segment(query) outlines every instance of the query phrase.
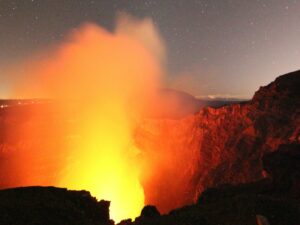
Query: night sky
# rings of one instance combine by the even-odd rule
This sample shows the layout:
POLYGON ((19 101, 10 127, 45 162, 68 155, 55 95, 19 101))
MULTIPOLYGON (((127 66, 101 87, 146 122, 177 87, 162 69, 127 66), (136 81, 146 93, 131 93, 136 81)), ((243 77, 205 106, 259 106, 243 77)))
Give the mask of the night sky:
POLYGON ((182 89, 198 96, 204 95, 250 98, 259 86, 267 84, 277 76, 300 68, 300 0, 155 0, 30 0, 0 0, 0 98, 5 96, 6 92, 13 83, 15 78, 6 75, 6 68, 21 61, 35 52, 63 39, 68 30, 75 28, 87 21, 96 23, 108 29, 113 30, 116 12, 124 11, 137 17, 151 17, 158 28, 165 42, 167 50, 167 64, 168 76, 166 80, 168 86, 182 89))

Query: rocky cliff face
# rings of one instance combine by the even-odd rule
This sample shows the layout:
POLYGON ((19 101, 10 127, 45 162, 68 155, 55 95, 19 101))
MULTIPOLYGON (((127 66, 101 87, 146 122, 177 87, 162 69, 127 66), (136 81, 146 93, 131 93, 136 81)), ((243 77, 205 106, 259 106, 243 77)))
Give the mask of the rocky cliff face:
POLYGON ((268 152, 272 152, 281 144, 300 142, 300 94, 299 90, 300 84, 300 70, 289 74, 278 77, 275 81, 257 91, 251 101, 239 104, 234 104, 218 108, 205 108, 196 114, 179 120, 145 120, 137 130, 136 135, 136 142, 142 151, 146 166, 151 168, 149 174, 143 181, 146 197, 146 203, 158 206, 159 210, 166 212, 173 208, 194 202, 202 191, 207 188, 228 183, 235 184, 255 181, 264 177, 264 171, 262 165, 262 156, 268 152))

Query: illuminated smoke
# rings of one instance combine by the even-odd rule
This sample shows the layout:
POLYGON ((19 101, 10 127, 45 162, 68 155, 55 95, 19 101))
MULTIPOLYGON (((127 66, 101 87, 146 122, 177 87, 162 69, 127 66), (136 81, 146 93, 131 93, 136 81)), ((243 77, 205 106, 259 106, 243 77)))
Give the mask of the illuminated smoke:
MULTIPOLYGON (((142 173, 138 158, 139 151, 133 143, 133 132, 139 121, 143 112, 147 111, 149 99, 153 97, 160 84, 161 70, 161 63, 164 59, 164 49, 155 27, 150 19, 140 20, 138 21, 123 13, 118 19, 115 33, 111 33, 95 24, 87 23, 72 31, 64 42, 49 51, 44 52, 37 58, 28 60, 20 69, 24 74, 24 79, 15 92, 17 97, 27 98, 36 97, 52 98, 55 105, 55 109, 62 117, 71 118, 68 127, 59 125, 40 134, 49 136, 58 131, 66 132, 71 129, 64 149, 53 149, 49 150, 33 149, 18 157, 15 167, 21 167, 27 176, 20 185, 53 185, 67 187, 71 189, 84 189, 88 190, 99 199, 106 199, 112 201, 111 210, 111 217, 116 220, 138 216, 144 204, 144 192, 139 180, 142 173), (33 160, 40 154, 63 155, 63 159, 59 162, 64 166, 57 173, 56 179, 46 181, 40 177, 47 177, 47 171, 40 175, 35 172, 33 160), (24 162, 32 162, 31 165, 24 166, 24 162)), ((34 131, 25 129, 24 133, 37 135, 34 131)), ((59 163, 54 158, 52 164, 59 163)), ((50 144, 56 140, 49 140, 50 144)), ((41 163, 45 163, 44 159, 41 163)))

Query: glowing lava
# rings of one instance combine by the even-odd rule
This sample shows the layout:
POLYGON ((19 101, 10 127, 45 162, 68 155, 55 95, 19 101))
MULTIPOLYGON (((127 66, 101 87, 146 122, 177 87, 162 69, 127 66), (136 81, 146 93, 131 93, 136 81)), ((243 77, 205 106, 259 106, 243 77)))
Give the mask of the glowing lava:
POLYGON ((117 221, 126 218, 133 218, 139 215, 140 211, 144 204, 144 194, 143 189, 139 181, 140 172, 140 167, 137 160, 138 153, 131 141, 130 125, 123 111, 117 108, 111 108, 108 112, 96 111, 100 114, 94 116, 90 113, 86 115, 86 120, 81 121, 83 125, 78 132, 79 134, 73 143, 74 144, 68 158, 66 165, 68 165, 63 174, 58 186, 65 186, 72 189, 81 189, 88 190, 99 199, 106 199, 111 201, 110 213, 111 217, 117 221))

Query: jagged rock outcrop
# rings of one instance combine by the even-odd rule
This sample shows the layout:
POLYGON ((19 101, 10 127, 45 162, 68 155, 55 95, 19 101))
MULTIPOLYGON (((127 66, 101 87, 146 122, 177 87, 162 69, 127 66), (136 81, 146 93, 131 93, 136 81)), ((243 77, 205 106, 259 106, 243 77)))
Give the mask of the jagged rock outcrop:
POLYGON ((183 207, 172 211, 168 214, 154 217, 146 217, 142 215, 132 222, 126 225, 148 225, 152 224, 165 225, 182 225, 186 224, 195 225, 215 225, 219 224, 226 225, 257 225, 259 221, 267 221, 272 225, 296 225, 300 224, 300 189, 296 187, 300 183, 299 170, 300 160, 299 156, 300 152, 300 144, 295 144, 281 145, 276 152, 268 153, 263 157, 263 166, 267 171, 267 178, 255 182, 236 185, 224 185, 206 190, 200 196, 196 204, 183 207))
POLYGON ((14 225, 89 225, 112 225, 113 223, 109 218, 109 207, 110 203, 106 201, 99 201, 99 202, 86 191, 70 191, 64 188, 46 187, 25 187, 23 188, 18 188, 2 190, 0 192, 0 224, 7 225, 11 224, 14 225))
POLYGON ((273 181, 273 185, 277 189, 273 191, 284 193, 300 203, 300 143, 294 143, 287 145, 280 145, 277 151, 266 154, 263 158, 263 162, 265 171, 270 175, 273 181))
POLYGON ((143 181, 146 197, 146 203, 155 205, 163 212, 167 212, 173 208, 192 203, 197 199, 201 192, 207 188, 229 183, 236 184, 256 181, 264 176, 262 164, 262 157, 265 153, 275 151, 280 144, 286 144, 300 141, 300 70, 292 73, 278 77, 275 81, 257 91, 251 101, 239 104, 234 104, 218 108, 205 108, 195 115, 178 120, 165 119, 161 120, 154 120, 148 119, 142 122, 136 133, 136 141, 143 154, 146 164, 151 168, 149 174, 143 181))

